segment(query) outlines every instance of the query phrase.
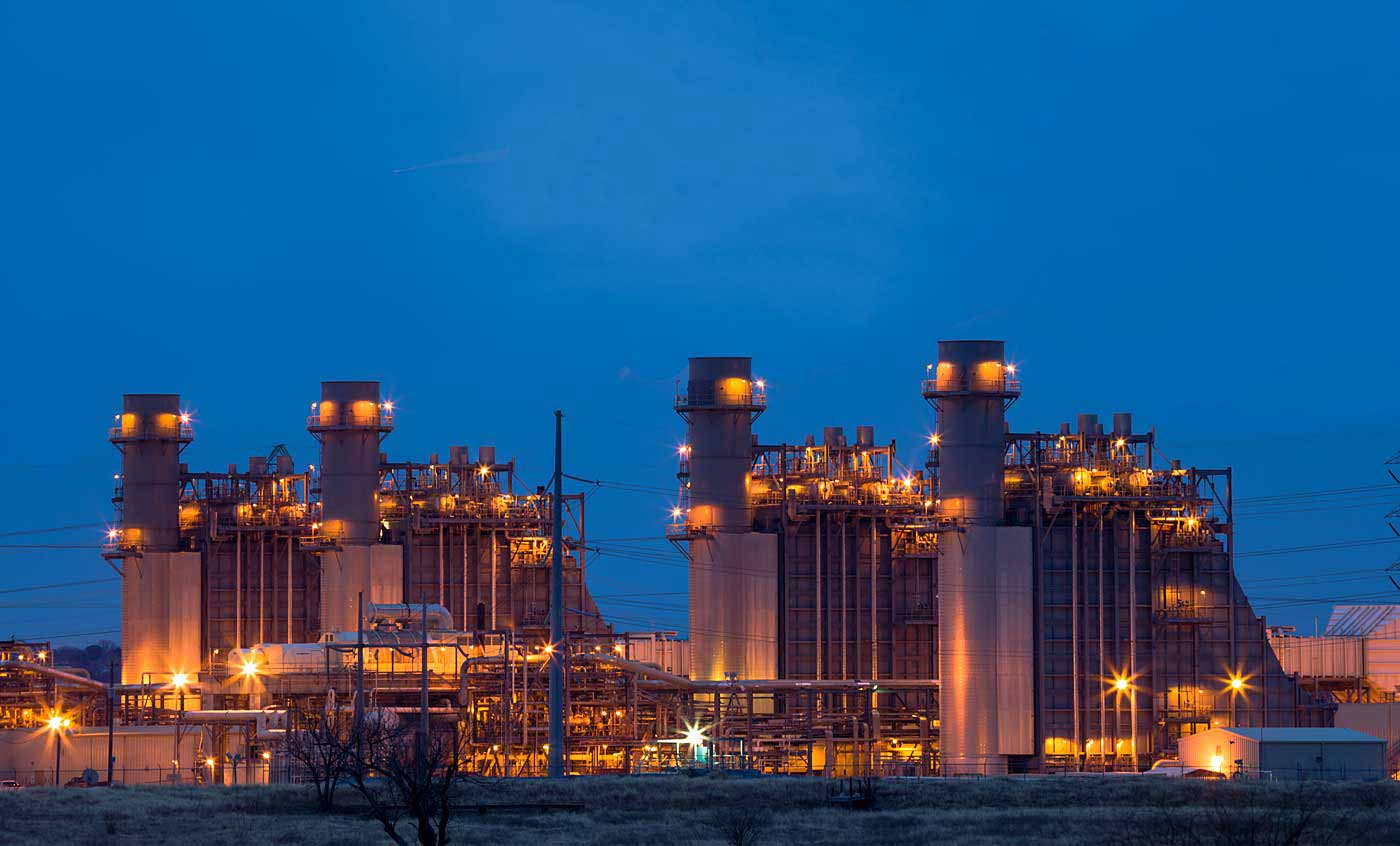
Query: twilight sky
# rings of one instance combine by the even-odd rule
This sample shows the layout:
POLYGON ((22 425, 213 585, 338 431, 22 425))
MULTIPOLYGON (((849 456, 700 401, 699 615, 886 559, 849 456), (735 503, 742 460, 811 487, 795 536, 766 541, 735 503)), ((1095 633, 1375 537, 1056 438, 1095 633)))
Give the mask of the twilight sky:
MULTIPOLYGON (((1156 427, 1162 451, 1197 466, 1235 466, 1239 498, 1366 487, 1352 495, 1241 504, 1237 545, 1242 553, 1393 537, 1382 518, 1400 499, 1382 465, 1400 446, 1396 199, 1400 194, 1400 8, 1390 4, 917 4, 295 3, 87 5, 0 2, 0 291, 5 319, 0 533, 104 521, 118 457, 103 435, 123 392, 181 392, 197 418, 190 465, 215 470, 285 442, 301 467, 316 456, 302 423, 321 379, 381 378, 400 412, 387 452, 420 460, 453 444, 494 444, 537 484, 549 476, 553 408, 565 409, 569 473, 667 488, 683 426, 669 406, 688 354, 751 355, 770 392, 758 430, 769 441, 869 422, 917 465, 931 417, 916 384, 940 337, 1005 337, 1026 386, 1010 416, 1016 429, 1052 429, 1078 412, 1134 411, 1137 428, 1156 427)), ((1379 572, 1400 556, 1400 543, 1241 557, 1237 567, 1261 614, 1308 631, 1335 601, 1400 599, 1379 572)), ((661 542, 605 540, 605 546, 655 549, 644 558, 602 555, 590 567, 590 584, 625 627, 684 626, 685 570, 661 542)), ((116 638, 116 581, 0 595, 0 636, 116 638)), ((100 528, 0 538, 0 589, 111 577, 95 550, 16 547, 95 545, 100 528)), ((605 539, 660 537, 669 498, 603 489, 589 499, 589 535, 605 539)))

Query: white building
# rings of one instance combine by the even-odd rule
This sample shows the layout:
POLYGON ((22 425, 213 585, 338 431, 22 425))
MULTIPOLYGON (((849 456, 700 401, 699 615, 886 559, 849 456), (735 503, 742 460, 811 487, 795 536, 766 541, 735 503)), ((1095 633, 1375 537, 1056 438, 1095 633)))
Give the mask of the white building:
POLYGON ((1228 775, 1239 773, 1247 777, 1286 779, 1372 780, 1388 778, 1385 741, 1378 737, 1346 728, 1217 728, 1181 738, 1177 744, 1184 771, 1208 770, 1228 775))

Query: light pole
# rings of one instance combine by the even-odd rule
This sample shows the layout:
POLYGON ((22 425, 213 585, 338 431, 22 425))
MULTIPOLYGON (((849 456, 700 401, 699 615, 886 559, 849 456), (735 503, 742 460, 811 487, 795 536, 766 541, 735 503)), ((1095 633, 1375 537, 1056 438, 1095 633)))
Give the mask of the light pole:
POLYGON ((54 714, 49 718, 48 727, 52 733, 55 740, 55 761, 54 786, 60 786, 61 756, 63 737, 63 730, 71 725, 71 720, 58 714, 54 714))

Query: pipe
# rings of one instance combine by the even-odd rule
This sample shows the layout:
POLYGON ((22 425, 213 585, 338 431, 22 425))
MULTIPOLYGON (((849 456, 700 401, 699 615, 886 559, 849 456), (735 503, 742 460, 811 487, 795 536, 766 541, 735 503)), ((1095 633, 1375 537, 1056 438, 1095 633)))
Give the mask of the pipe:
POLYGON ((370 625, 383 622, 399 623, 421 619, 426 615, 430 628, 444 630, 453 630, 452 612, 440 605, 429 604, 425 606, 417 606, 406 603, 368 603, 365 608, 366 623, 370 625))
POLYGON ((938 679, 880 679, 860 680, 741 679, 717 681, 707 680, 694 680, 663 671, 651 665, 600 653, 582 653, 574 658, 608 664, 666 684, 677 689, 710 692, 736 691, 825 690, 841 691, 878 688, 908 690, 938 688, 938 679))
POLYGON ((28 670, 42 674, 69 685, 95 691, 106 692, 109 686, 85 677, 55 669, 47 665, 20 660, 9 659, 0 661, 0 669, 28 670))

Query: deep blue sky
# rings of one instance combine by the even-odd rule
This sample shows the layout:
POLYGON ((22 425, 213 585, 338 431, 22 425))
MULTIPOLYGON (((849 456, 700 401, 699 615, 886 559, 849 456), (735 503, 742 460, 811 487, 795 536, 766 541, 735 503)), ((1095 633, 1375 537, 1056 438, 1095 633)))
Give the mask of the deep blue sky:
MULTIPOLYGON (((930 418, 916 384, 940 337, 1004 337, 1023 369, 1027 395, 1012 411, 1016 427, 1050 429, 1077 412, 1129 410, 1186 464, 1235 466, 1241 497, 1377 484, 1399 443, 1395 201, 1400 192, 1400 13, 1393 4, 938 4, 729 4, 411 4, 67 5, 0 3, 0 268, 5 318, 0 530, 15 531, 105 519, 117 456, 103 432, 124 391, 180 391, 199 421, 190 464, 214 470, 285 441, 301 466, 315 454, 301 423, 322 378, 381 378, 402 411, 387 451, 422 458, 453 443, 493 443, 542 483, 551 457, 551 409, 566 409, 570 472, 668 486, 683 425, 670 411, 671 389, 689 354, 749 354, 772 387, 759 431, 772 440, 871 422, 915 461, 930 418), (471 163, 399 170, 464 155, 471 163)), ((1239 560, 1239 573, 1258 595, 1316 600, 1260 606, 1272 619, 1309 629, 1333 599, 1386 589, 1379 576, 1266 587, 1258 579, 1384 568, 1400 550, 1389 545, 1239 560)), ((116 629, 116 585, 0 596, 0 635, 51 636, 116 629)), ((1241 517, 1242 551, 1384 537, 1387 504, 1367 499, 1346 508, 1241 517)), ((110 574, 94 551, 0 549, 0 579, 11 587, 110 574)), ((666 499, 604 490, 590 500, 591 535, 612 538, 659 534, 666 499)), ((596 593, 684 591, 684 569, 601 558, 590 575, 596 593)), ((92 543, 91 531, 6 538, 4 542, 92 543)), ((676 625, 683 613, 613 609, 676 625)))

